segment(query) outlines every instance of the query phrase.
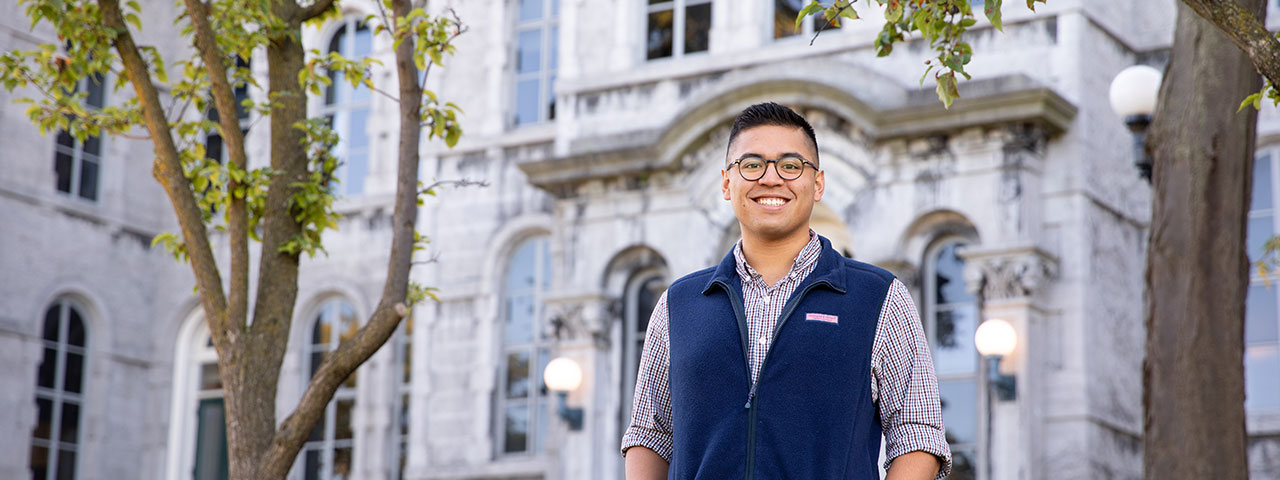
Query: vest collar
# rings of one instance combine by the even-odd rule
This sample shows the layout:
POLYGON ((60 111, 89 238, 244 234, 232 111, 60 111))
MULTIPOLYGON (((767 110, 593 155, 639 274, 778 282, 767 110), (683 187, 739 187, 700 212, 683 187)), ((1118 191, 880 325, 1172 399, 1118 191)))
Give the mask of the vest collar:
MULTIPOLYGON (((819 235, 819 240, 821 244, 821 252, 814 269, 801 283, 802 286, 809 283, 821 283, 835 291, 842 294, 846 292, 844 268, 840 268, 844 258, 833 249, 829 240, 819 235)), ((727 289, 732 288, 740 291, 741 287, 736 267, 736 260, 731 249, 715 269, 714 273, 702 290, 703 295, 709 294, 718 283, 727 289)))

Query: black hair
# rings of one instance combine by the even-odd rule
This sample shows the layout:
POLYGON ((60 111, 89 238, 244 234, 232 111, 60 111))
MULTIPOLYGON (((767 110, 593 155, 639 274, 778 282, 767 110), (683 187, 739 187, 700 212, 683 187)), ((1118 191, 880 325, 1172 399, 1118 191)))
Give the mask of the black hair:
POLYGON ((803 131, 811 141, 815 154, 814 163, 818 164, 817 154, 818 148, 814 129, 803 117, 790 108, 773 102, 766 102, 752 105, 743 110, 735 119, 729 136, 728 145, 731 146, 735 139, 742 131, 759 126, 773 126, 794 127, 803 131))

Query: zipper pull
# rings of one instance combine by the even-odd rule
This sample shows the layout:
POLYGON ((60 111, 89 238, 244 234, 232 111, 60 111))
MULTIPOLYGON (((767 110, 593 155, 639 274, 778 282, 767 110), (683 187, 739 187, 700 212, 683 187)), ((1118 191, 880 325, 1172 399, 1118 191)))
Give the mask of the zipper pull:
POLYGON ((754 387, 749 393, 749 395, 745 405, 744 406, 745 409, 749 409, 751 406, 752 401, 754 397, 754 387))

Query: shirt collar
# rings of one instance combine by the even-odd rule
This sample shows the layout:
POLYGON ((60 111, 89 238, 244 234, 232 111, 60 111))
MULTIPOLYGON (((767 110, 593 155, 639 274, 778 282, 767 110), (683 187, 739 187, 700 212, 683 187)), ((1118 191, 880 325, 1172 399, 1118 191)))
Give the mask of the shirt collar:
MULTIPOLYGON (((788 276, 804 271, 814 264, 817 260, 821 251, 821 244, 818 236, 814 230, 810 228, 808 241, 794 260, 788 276)), ((758 277, 758 272, 748 264, 742 251, 742 240, 740 239, 735 245, 733 249, 737 273, 744 284, 758 277)))

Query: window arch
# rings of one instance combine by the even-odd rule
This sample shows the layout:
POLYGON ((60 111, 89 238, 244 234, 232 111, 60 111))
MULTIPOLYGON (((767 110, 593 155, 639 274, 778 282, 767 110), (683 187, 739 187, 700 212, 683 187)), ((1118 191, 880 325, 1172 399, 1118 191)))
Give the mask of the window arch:
POLYGON ((37 382, 35 390, 35 401, 37 408, 37 422, 32 432, 29 465, 33 480, 71 479, 78 478, 78 460, 80 456, 80 429, 82 413, 88 332, 85 320, 79 308, 67 299, 60 299, 46 310, 41 330, 42 359, 37 369, 37 382))
MULTIPOLYGON (((355 411, 358 370, 350 375, 336 390, 322 417, 311 432, 303 449, 303 478, 307 480, 318 480, 336 478, 349 478, 353 472, 354 430, 352 426, 352 418, 355 411)), ((305 352, 308 363, 308 379, 314 376, 326 354, 336 349, 341 342, 352 337, 360 326, 352 303, 339 297, 325 301, 312 321, 305 352)))
POLYGON ((203 313, 198 310, 187 319, 178 336, 175 354, 170 426, 169 464, 167 478, 202 480, 224 480, 228 478, 228 453, 226 440, 224 397, 216 353, 203 313))
POLYGON ((964 261, 956 252, 969 242, 958 237, 942 238, 926 251, 923 274, 925 306, 924 329, 928 338, 938 380, 947 439, 953 454, 953 468, 950 479, 976 478, 979 437, 979 356, 972 340, 977 327, 979 314, 977 298, 966 289, 963 275, 964 261))
POLYGON ((551 281, 551 262, 548 237, 544 235, 527 239, 517 246, 510 258, 502 287, 502 316, 499 379, 495 405, 496 451, 498 455, 535 454, 542 451, 548 422, 548 393, 541 374, 550 357, 550 340, 544 327, 544 298, 551 281))
MULTIPOLYGON (((371 97, 369 89, 362 85, 355 88, 337 72, 329 72, 330 82, 325 89, 324 104, 322 113, 340 139, 333 151, 340 163, 334 174, 338 182, 334 192, 340 195, 355 196, 364 193, 364 182, 369 170, 369 146, 368 121, 371 97)), ((327 46, 327 52, 338 53, 351 60, 358 60, 371 54, 373 42, 373 33, 364 23, 353 17, 347 17, 332 36, 327 46)))

